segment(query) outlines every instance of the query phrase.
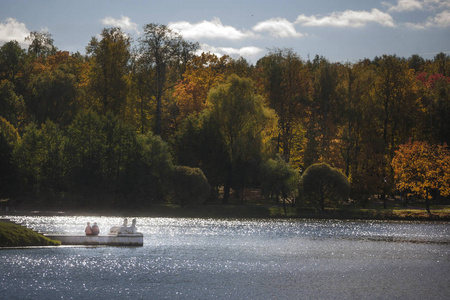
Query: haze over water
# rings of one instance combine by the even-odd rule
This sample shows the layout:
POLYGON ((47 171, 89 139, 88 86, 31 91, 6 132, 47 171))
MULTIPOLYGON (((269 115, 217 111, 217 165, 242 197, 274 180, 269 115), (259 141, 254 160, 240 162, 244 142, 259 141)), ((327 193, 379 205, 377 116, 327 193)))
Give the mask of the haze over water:
MULTIPOLYGON (((0 250, 0 299, 244 299, 446 299, 450 293, 448 281, 450 273, 450 236, 449 223, 376 222, 297 220, 222 220, 155 218, 138 218, 137 225, 139 231, 144 233, 144 246, 135 248, 129 247, 68 247, 0 250)), ((122 218, 104 217, 14 217, 9 218, 43 231, 81 234, 87 221, 98 222, 103 234, 112 226, 121 224, 122 218)))

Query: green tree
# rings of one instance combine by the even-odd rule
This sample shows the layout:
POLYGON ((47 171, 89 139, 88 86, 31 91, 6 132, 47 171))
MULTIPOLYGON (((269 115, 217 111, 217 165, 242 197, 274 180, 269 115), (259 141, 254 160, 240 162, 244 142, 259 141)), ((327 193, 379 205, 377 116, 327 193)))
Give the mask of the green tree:
POLYGON ((109 110, 118 116, 123 113, 126 102, 129 89, 127 79, 130 73, 130 38, 119 28, 115 27, 113 28, 106 28, 102 30, 100 42, 96 37, 92 37, 91 41, 86 49, 87 54, 91 55, 92 65, 89 84, 91 93, 102 103, 102 113, 106 114, 109 110))
POLYGON ((223 138, 218 128, 218 124, 211 118, 211 114, 208 110, 204 110, 200 115, 193 114, 183 120, 177 130, 172 142, 172 148, 174 152, 176 165, 182 165, 201 169, 207 177, 209 182, 212 186, 216 195, 218 194, 218 188, 224 184, 225 180, 228 162, 228 157, 223 138))
POLYGON ((16 128, 9 122, 4 118, 0 116, 0 198, 8 197, 16 193, 17 193, 18 175, 18 171, 16 165, 13 160, 13 153, 16 146, 20 141, 20 136, 16 128))
POLYGON ((57 125, 50 121, 42 124, 40 129, 33 124, 26 127, 22 138, 15 149, 14 156, 14 160, 25 183, 35 197, 35 204, 54 205, 61 199, 65 189, 65 182, 66 168, 64 158, 64 150, 66 143, 66 139, 57 125), (43 203, 39 202, 43 199, 43 203))
POLYGON ((224 187, 224 203, 227 203, 231 186, 233 182, 234 171, 238 161, 247 160, 261 152, 262 141, 267 130, 272 129, 276 120, 274 112, 265 106, 263 102, 263 98, 255 94, 253 84, 251 80, 232 75, 228 78, 226 83, 219 85, 210 91, 208 98, 211 117, 218 126, 219 131, 224 140, 225 148, 228 155, 228 166, 227 175, 224 187))
POLYGON ((30 115, 33 115, 37 124, 43 123, 48 119, 59 124, 68 125, 75 113, 75 101, 77 93, 77 86, 76 77, 64 68, 60 68, 53 70, 47 67, 43 72, 32 75, 28 83, 29 96, 27 103, 27 107, 30 115))
POLYGON ((25 51, 21 48, 19 44, 15 39, 11 41, 6 43, 1 46, 0 51, 0 79, 6 79, 14 83, 16 78, 20 72, 21 66, 23 62, 25 51))
POLYGON ((302 196, 307 200, 318 210, 324 211, 326 206, 334 206, 348 200, 350 185, 347 177, 341 172, 325 163, 319 163, 312 165, 306 169, 301 178, 300 181, 302 196))
POLYGON ((143 208, 156 203, 160 203, 166 200, 169 194, 172 189, 170 177, 173 169, 173 162, 169 147, 160 137, 149 132, 145 134, 140 134, 136 136, 137 147, 134 158, 128 162, 123 176, 121 182, 121 192, 125 197, 125 202, 128 207, 133 206, 143 208), (131 197, 136 200, 132 203, 127 200, 131 197))
POLYGON ((86 205, 96 195, 95 190, 101 190, 102 184, 102 172, 101 163, 103 155, 103 149, 105 142, 104 133, 102 129, 102 120, 97 114, 91 111, 86 111, 78 114, 70 125, 67 130, 68 143, 65 151, 65 155, 68 165, 69 189, 75 198, 81 198, 77 201, 80 206, 86 205))
POLYGON ((16 94, 14 90, 14 84, 8 80, 0 80, 0 116, 4 117, 7 120, 16 127, 20 126, 25 114, 25 103, 22 96, 16 94))
POLYGON ((263 194, 267 197, 274 197, 277 204, 280 198, 282 199, 283 207, 286 214, 286 200, 291 197, 291 202, 294 203, 294 192, 297 186, 298 179, 298 173, 292 166, 279 156, 277 156, 276 159, 270 159, 265 162, 262 167, 262 178, 261 182, 263 194))
POLYGON ((91 111, 79 113, 68 129, 68 143, 66 151, 66 155, 69 167, 69 173, 71 180, 71 191, 77 196, 88 201, 93 196, 99 196, 95 200, 99 201, 98 205, 104 204, 111 204, 116 201, 119 201, 117 195, 119 191, 122 180, 124 180, 126 170, 128 166, 135 158, 137 151, 137 146, 136 135, 133 130, 110 112, 105 116, 100 116, 91 111))

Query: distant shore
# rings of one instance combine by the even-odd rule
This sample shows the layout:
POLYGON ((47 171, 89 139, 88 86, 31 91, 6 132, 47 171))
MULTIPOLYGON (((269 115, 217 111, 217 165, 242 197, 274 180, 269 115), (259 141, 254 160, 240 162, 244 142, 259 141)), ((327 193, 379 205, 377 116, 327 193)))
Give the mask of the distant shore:
POLYGON ((82 209, 78 210, 72 209, 31 209, 21 210, 1 211, 0 215, 11 215, 18 216, 22 215, 49 216, 117 216, 122 217, 126 216, 149 217, 197 218, 234 218, 239 219, 258 218, 262 219, 279 218, 295 219, 296 218, 319 219, 352 219, 375 220, 399 220, 422 221, 450 221, 450 207, 444 207, 431 210, 431 215, 426 210, 419 208, 400 208, 398 207, 385 209, 379 208, 359 209, 361 208, 330 208, 323 211, 318 211, 308 208, 300 208, 286 207, 285 211, 282 206, 254 205, 216 205, 205 205, 194 208, 185 208, 174 205, 161 205, 153 206, 143 209, 82 209))

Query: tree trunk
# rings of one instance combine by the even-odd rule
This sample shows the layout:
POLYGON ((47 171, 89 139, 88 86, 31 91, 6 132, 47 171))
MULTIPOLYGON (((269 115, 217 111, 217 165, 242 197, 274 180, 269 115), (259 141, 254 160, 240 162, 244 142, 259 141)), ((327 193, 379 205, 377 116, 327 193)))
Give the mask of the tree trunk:
POLYGON ((426 205, 426 209, 429 214, 431 214, 430 207, 429 195, 429 191, 427 188, 426 193, 426 199, 425 203, 426 205))
POLYGON ((228 168, 226 180, 224 188, 223 204, 228 204, 228 202, 230 194, 230 190, 232 182, 233 176, 233 168, 231 163, 228 168))

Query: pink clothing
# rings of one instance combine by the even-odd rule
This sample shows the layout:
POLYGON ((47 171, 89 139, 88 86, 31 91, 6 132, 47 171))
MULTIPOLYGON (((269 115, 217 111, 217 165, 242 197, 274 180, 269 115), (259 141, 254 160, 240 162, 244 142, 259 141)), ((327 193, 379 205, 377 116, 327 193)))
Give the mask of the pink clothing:
POLYGON ((90 225, 87 225, 85 229, 86 236, 87 235, 92 235, 92 230, 90 225))

